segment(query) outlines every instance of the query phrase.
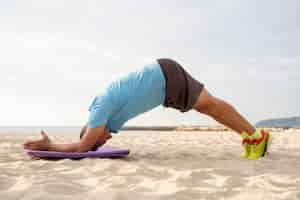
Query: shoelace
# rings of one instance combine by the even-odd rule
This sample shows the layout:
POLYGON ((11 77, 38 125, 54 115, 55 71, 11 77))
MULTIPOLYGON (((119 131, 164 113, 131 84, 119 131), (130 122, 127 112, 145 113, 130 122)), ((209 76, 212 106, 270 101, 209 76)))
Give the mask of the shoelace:
POLYGON ((259 138, 254 138, 251 142, 254 144, 259 145, 266 137, 268 133, 263 130, 261 132, 261 137, 259 138))
POLYGON ((248 144, 255 144, 257 145, 261 143, 265 138, 267 134, 267 132, 263 130, 261 130, 261 137, 259 138, 253 138, 255 139, 248 138, 244 138, 242 141, 243 144, 247 143, 248 144))

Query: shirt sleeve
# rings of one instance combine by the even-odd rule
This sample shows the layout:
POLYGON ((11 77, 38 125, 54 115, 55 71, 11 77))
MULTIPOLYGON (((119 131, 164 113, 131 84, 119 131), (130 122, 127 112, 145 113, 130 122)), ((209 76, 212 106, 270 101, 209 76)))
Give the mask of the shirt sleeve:
POLYGON ((110 99, 106 96, 97 96, 93 101, 90 107, 89 106, 90 115, 89 113, 88 126, 90 128, 94 128, 98 126, 106 125, 109 119, 111 112, 112 108, 110 99))

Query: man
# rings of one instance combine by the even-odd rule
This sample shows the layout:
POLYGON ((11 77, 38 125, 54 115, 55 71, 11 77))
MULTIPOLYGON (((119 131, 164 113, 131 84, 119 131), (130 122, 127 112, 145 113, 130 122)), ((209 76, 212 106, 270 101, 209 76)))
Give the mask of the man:
POLYGON ((196 80, 177 62, 170 59, 159 59, 139 70, 130 73, 126 76, 114 81, 99 95, 95 97, 89 108, 90 113, 87 125, 82 130, 79 142, 68 144, 56 144, 51 142, 46 133, 42 131, 42 139, 35 141, 29 141, 24 144, 24 148, 38 150, 69 152, 84 152, 95 149, 106 143, 112 137, 110 132, 117 133, 126 121, 140 114, 148 111, 162 104, 166 107, 172 107, 182 112, 186 112, 192 109, 204 114, 208 115, 224 125, 232 129, 241 135, 244 149, 242 156, 251 159, 256 159, 264 155, 269 137, 269 133, 263 130, 256 129, 228 103, 210 94, 201 82, 196 80))

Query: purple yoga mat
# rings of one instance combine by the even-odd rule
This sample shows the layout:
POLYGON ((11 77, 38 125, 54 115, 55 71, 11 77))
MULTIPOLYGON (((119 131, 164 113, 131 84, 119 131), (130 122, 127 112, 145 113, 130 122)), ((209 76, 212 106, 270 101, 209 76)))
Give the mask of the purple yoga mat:
POLYGON ((45 151, 31 150, 25 149, 26 152, 30 155, 39 157, 52 158, 77 158, 94 157, 105 158, 120 157, 125 156, 129 154, 129 150, 127 149, 123 149, 115 147, 101 147, 96 150, 97 151, 79 152, 63 152, 49 151, 45 151))

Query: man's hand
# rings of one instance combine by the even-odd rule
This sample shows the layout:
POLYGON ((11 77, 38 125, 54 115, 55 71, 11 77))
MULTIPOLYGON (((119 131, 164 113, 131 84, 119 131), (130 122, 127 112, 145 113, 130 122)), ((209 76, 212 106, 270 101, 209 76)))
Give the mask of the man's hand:
POLYGON ((41 132, 42 138, 43 139, 32 141, 28 141, 25 143, 23 145, 25 149, 36 150, 47 150, 45 151, 49 150, 49 149, 51 142, 47 134, 42 130, 41 132))
POLYGON ((99 147, 103 145, 107 140, 111 138, 111 134, 105 132, 105 126, 99 126, 95 128, 89 128, 88 127, 87 132, 79 142, 72 143, 66 144, 58 144, 52 143, 47 135, 44 131, 41 131, 42 139, 34 141, 29 141, 23 144, 25 149, 38 150, 52 151, 67 152, 86 152, 99 147))

